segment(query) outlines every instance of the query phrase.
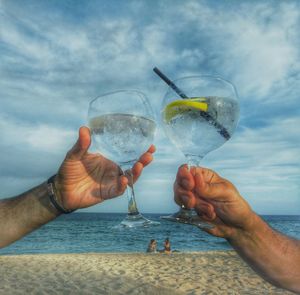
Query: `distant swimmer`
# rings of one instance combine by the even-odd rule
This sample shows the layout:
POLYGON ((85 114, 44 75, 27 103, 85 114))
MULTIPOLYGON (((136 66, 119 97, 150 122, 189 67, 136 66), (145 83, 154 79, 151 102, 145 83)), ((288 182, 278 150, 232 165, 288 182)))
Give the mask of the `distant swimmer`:
POLYGON ((164 248, 163 252, 167 254, 170 254, 171 252, 171 246, 169 238, 166 238, 164 244, 164 248))
POLYGON ((147 253, 156 253, 157 251, 157 243, 155 239, 151 239, 150 243, 149 244, 147 249, 147 253))

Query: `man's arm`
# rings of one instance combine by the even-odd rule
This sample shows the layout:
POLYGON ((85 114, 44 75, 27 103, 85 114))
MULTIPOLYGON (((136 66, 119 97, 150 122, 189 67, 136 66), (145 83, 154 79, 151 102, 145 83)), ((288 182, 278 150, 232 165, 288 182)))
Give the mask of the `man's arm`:
POLYGON ((20 195, 13 198, 1 200, 0 203, 0 248, 4 247, 19 239, 25 235, 31 232, 46 223, 56 218, 60 213, 50 202, 47 190, 47 183, 44 183, 20 195))
POLYGON ((253 269, 265 279, 276 286, 300 293, 300 242, 284 235, 274 230, 256 214, 254 225, 251 230, 244 230, 240 229, 232 236, 227 238, 228 241, 238 253, 253 269))
POLYGON ((225 238, 245 261, 260 275, 274 285, 296 292, 300 294, 300 242, 284 235, 274 230, 256 214, 252 210, 249 205, 241 196, 233 184, 226 180, 210 169, 200 168, 193 168, 189 171, 185 165, 179 168, 174 186, 175 200, 179 205, 183 205, 188 208, 195 208, 199 216, 205 221, 213 225, 212 229, 203 229, 210 234, 219 237, 225 238))
MULTIPOLYGON (((55 199, 57 204, 66 211, 70 211, 91 206, 123 194, 128 184, 137 180, 141 174, 144 167, 148 165, 152 160, 152 155, 155 151, 155 147, 151 146, 148 151, 144 153, 134 165, 129 174, 129 180, 123 173, 118 165, 99 154, 92 154, 88 152, 91 141, 90 130, 86 127, 81 127, 79 131, 79 137, 76 143, 67 154, 54 180, 53 189, 55 192, 55 199)), ((0 248, 4 247, 17 240, 46 223, 56 218, 61 212, 51 203, 46 182, 14 198, 0 200, 0 248)))

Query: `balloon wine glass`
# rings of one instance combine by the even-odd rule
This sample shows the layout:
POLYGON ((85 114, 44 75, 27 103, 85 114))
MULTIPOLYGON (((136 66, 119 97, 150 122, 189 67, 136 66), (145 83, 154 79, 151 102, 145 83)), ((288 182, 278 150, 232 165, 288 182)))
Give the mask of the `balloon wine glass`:
POLYGON ((101 95, 90 102, 88 114, 89 121, 93 142, 101 154, 113 161, 119 164, 123 172, 129 174, 129 182, 127 187, 128 205, 128 212, 126 218, 121 222, 120 227, 124 228, 155 225, 160 223, 149 220, 139 213, 136 202, 133 184, 133 179, 131 170, 132 166, 139 156, 147 150, 153 141, 156 125, 151 107, 146 97, 142 92, 134 90, 120 90, 101 95))

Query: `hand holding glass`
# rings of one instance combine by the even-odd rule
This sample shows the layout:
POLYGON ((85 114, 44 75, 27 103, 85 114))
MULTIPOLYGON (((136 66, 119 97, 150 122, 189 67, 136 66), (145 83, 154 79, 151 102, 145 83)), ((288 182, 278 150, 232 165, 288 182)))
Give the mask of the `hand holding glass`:
MULTIPOLYGON (((239 116, 239 107, 236 90, 231 83, 219 77, 206 75, 187 77, 172 82, 157 69, 158 75, 170 85, 163 101, 162 112, 162 119, 165 132, 169 138, 183 153, 187 159, 189 167, 194 166, 199 166, 200 162, 205 155, 223 145, 226 141, 230 139, 236 128, 239 116)), ((201 221, 195 211, 183 208, 173 215, 161 217, 167 220, 195 225, 199 227, 210 227, 207 223, 201 221)))

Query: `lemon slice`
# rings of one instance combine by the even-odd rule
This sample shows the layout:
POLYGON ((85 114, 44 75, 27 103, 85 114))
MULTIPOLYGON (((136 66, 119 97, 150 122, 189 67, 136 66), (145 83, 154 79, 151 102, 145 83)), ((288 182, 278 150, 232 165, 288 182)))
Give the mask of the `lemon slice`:
POLYGON ((202 111, 207 112, 208 109, 208 105, 206 101, 206 98, 202 97, 198 97, 200 98, 195 98, 183 99, 177 100, 170 103, 165 107, 164 114, 164 118, 167 123, 169 123, 175 116, 191 111, 202 111))

